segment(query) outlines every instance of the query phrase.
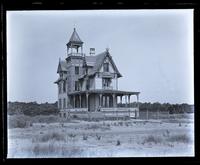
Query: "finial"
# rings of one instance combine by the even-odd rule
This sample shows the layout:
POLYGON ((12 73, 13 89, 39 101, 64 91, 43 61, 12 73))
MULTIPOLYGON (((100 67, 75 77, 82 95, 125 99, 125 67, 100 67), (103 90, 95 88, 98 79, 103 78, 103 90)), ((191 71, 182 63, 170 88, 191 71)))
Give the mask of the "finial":
POLYGON ((76 27, 75 22, 74 20, 74 32, 76 30, 75 27, 76 27))
POLYGON ((109 48, 107 46, 106 51, 109 52, 109 48))
POLYGON ((59 61, 60 63, 61 59, 59 56, 59 61))

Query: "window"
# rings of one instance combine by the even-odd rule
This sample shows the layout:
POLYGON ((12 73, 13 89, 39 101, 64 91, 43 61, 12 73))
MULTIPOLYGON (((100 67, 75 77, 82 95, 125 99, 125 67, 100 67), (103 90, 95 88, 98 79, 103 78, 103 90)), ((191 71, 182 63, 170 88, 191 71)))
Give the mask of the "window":
POLYGON ((66 92, 66 81, 64 81, 63 84, 63 92, 66 92))
POLYGON ((79 89, 79 82, 77 81, 75 81, 75 91, 78 91, 79 89))
POLYGON ((63 102, 63 107, 65 110, 66 106, 66 99, 64 97, 63 102))
POLYGON ((109 72, 109 62, 108 64, 107 62, 103 64, 103 71, 105 72, 109 72))
POLYGON ((89 90, 90 86, 90 80, 89 78, 86 82, 86 90, 89 90))
POLYGON ((103 77, 102 82, 103 87, 109 87, 111 83, 111 79, 109 78, 104 78, 103 77))
POLYGON ((75 74, 78 75, 79 73, 79 67, 77 66, 75 66, 75 74))

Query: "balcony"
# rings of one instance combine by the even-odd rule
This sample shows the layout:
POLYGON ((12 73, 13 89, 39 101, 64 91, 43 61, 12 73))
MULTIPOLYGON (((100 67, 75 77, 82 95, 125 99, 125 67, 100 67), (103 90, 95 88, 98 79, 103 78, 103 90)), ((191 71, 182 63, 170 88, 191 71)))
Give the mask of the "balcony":
POLYGON ((101 76, 104 78, 114 78, 114 73, 107 72, 103 72, 102 74, 101 72, 101 76))
POLYGON ((68 53, 68 56, 84 56, 86 54, 82 53, 68 53))

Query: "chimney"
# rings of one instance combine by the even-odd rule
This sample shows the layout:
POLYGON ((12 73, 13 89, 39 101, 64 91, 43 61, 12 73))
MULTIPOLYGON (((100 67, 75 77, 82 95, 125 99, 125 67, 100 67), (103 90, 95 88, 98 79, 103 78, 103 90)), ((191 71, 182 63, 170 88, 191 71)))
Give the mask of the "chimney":
POLYGON ((95 48, 90 48, 90 55, 95 55, 95 48))

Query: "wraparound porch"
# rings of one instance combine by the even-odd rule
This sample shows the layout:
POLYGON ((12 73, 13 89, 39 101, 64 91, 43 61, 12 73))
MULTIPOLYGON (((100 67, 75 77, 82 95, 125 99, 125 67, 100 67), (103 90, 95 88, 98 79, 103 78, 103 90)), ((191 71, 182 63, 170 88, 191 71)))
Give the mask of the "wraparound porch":
POLYGON ((102 108, 118 108, 120 104, 121 105, 124 104, 125 106, 125 108, 131 107, 130 102, 131 104, 131 98, 133 98, 132 95, 136 96, 136 101, 134 101, 138 104, 136 106, 139 110, 139 93, 141 92, 133 92, 114 90, 107 90, 103 89, 105 90, 97 90, 77 91, 69 94, 69 99, 68 108, 70 109, 85 108, 90 112, 101 111, 102 108))

